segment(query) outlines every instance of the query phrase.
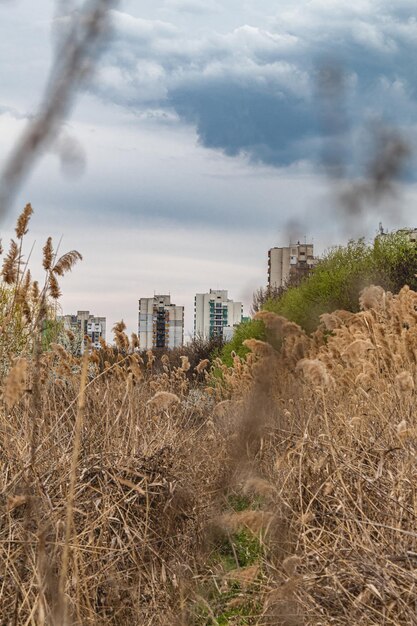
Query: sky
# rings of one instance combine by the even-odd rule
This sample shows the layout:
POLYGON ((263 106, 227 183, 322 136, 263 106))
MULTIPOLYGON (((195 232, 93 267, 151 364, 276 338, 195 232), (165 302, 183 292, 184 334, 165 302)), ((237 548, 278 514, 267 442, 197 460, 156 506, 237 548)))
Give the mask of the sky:
MULTIPOLYGON (((50 234, 63 251, 76 248, 85 258, 61 281, 63 313, 72 313, 82 309, 107 318, 109 328, 122 317, 131 331, 136 330, 138 298, 169 292, 174 303, 185 306, 186 337, 192 332, 193 295, 214 288, 228 289, 230 298, 242 300, 247 314, 253 291, 267 282, 267 249, 305 238, 313 242, 317 253, 358 236, 372 237, 381 220, 386 228, 416 226, 416 158, 412 154, 396 194, 381 203, 367 205, 362 215, 346 219, 340 199, 340 189, 363 176, 374 147, 374 135, 382 128, 395 129, 413 151, 417 135, 417 23, 414 0, 352 0, 348 4, 337 0, 153 0, 124 0, 111 11, 112 34, 55 142, 44 151, 22 186, 9 212, 0 219, 3 240, 10 238, 16 216, 27 201, 35 208, 27 245, 35 244, 31 266, 37 276, 43 243, 50 234), (325 164, 337 165, 345 181, 330 179, 325 164)), ((0 0, 0 167, 4 164, 15 142, 41 103, 57 41, 64 36, 67 22, 78 3, 43 0, 0 0)))

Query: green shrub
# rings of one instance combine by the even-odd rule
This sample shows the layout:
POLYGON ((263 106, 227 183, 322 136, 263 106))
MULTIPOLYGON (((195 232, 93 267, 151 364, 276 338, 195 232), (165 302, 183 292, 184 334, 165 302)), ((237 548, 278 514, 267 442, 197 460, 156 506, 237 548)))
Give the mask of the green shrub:
POLYGON ((233 366, 233 353, 243 358, 250 351, 242 343, 247 339, 253 338, 262 340, 266 340, 266 331, 263 322, 256 320, 248 320, 243 322, 237 327, 231 340, 222 348, 221 357, 224 363, 229 366, 233 366))

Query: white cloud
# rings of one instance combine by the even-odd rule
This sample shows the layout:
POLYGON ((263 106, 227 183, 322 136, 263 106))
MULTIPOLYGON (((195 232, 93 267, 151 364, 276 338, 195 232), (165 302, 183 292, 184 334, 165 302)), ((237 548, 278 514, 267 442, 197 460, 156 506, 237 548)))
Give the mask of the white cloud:
POLYGON ((222 9, 221 5, 213 0, 165 0, 163 9, 174 13, 181 12, 202 15, 209 13, 219 13, 222 9))

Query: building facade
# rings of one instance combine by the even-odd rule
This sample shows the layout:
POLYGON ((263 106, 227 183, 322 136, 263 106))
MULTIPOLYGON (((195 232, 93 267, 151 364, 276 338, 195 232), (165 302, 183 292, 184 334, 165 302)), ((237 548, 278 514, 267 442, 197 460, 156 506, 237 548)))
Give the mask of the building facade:
POLYGON ((88 311, 78 311, 76 315, 65 315, 60 318, 64 323, 64 329, 72 332, 75 336, 73 349, 77 354, 82 354, 87 344, 87 336, 90 341, 93 348, 100 349, 100 338, 106 340, 106 317, 97 317, 93 315, 88 311))
POLYGON ((313 244, 300 244, 299 242, 286 247, 274 247, 268 251, 268 286, 272 289, 276 289, 284 287, 292 276, 297 276, 301 277, 309 273, 314 267, 318 260, 314 256, 313 244))
POLYGON ((216 290, 210 289, 209 293, 200 294, 196 294, 195 298, 194 313, 194 336, 206 339, 214 337, 221 337, 227 341, 232 337, 235 326, 242 321, 243 313, 243 306, 241 302, 235 302, 228 298, 228 294, 227 290, 216 290))
POLYGON ((141 350, 161 348, 166 348, 170 349, 182 346, 184 341, 184 307, 173 304, 169 295, 156 295, 150 298, 141 298, 139 301, 139 317, 138 330, 139 346, 141 350))

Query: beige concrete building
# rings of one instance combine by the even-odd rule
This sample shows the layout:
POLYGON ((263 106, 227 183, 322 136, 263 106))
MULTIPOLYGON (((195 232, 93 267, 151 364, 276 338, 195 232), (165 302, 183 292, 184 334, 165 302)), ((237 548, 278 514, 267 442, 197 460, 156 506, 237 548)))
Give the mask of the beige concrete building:
POLYGON ((301 244, 299 242, 286 247, 274 247, 268 251, 268 286, 273 289, 285 287, 291 275, 297 275, 301 276, 312 270, 317 261, 314 255, 313 244, 301 244))
POLYGON ((74 351, 80 354, 83 353, 87 342, 86 337, 90 339, 92 348, 100 349, 100 338, 106 339, 106 317, 97 317, 93 315, 88 311, 78 311, 76 315, 65 315, 59 318, 64 321, 64 328, 71 331, 75 336, 75 342, 74 351))
POLYGON ((172 304, 170 295, 156 295, 150 298, 141 298, 139 301, 139 319, 138 330, 139 346, 141 350, 145 350, 159 348, 166 348, 170 349, 182 346, 184 341, 184 307, 172 304))

